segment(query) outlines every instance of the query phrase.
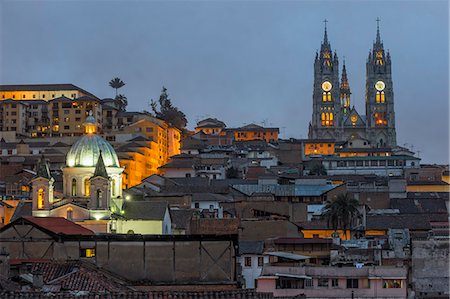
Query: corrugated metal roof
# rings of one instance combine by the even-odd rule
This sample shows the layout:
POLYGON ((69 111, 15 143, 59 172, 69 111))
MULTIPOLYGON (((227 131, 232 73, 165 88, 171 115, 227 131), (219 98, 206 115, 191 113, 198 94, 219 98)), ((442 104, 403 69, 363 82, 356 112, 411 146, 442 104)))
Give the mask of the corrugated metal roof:
POLYGON ((265 252, 264 254, 266 255, 275 256, 287 259, 299 261, 301 260, 305 260, 311 258, 308 256, 300 255, 287 252, 265 252))

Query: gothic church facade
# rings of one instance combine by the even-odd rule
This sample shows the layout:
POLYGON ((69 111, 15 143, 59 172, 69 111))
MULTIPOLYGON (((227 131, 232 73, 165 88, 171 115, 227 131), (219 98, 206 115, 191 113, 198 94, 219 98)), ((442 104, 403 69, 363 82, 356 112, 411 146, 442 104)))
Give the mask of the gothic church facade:
POLYGON ((377 25, 376 39, 366 61, 366 87, 365 98, 366 114, 362 115, 357 112, 350 99, 351 93, 345 63, 342 69, 341 78, 339 78, 339 62, 336 52, 333 52, 327 35, 327 29, 325 25, 324 39, 321 45, 320 53, 316 53, 314 65, 313 109, 312 120, 309 125, 308 139, 333 139, 338 142, 344 142, 354 139, 363 139, 367 141, 368 147, 396 147, 396 140, 394 98, 391 70, 391 58, 389 52, 385 52, 380 36, 379 26, 377 25))

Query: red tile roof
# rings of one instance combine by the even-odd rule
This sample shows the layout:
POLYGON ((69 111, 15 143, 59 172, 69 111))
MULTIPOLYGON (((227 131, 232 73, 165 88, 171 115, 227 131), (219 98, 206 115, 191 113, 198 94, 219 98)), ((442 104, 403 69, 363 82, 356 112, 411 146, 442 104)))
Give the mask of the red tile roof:
POLYGON ((92 235, 96 234, 92 231, 62 217, 42 217, 24 216, 23 218, 28 221, 34 224, 47 230, 57 234, 74 235, 92 235))

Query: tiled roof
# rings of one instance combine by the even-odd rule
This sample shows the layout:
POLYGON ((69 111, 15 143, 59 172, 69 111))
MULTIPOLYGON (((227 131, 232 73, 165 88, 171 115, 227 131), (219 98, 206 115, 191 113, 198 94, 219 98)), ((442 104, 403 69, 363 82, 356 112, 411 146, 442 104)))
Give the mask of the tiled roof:
POLYGON ((142 201, 126 201, 123 206, 124 214, 123 216, 127 219, 155 220, 164 220, 165 213, 168 208, 167 202, 142 201))
POLYGON ((245 254, 262 254, 264 250, 264 241, 240 241, 239 244, 239 253, 240 255, 245 254))
POLYGON ((391 199, 391 209, 399 209, 401 214, 420 213, 447 213, 446 203, 444 199, 410 199, 391 199))
POLYGON ((75 235, 94 235, 94 232, 84 227, 66 219, 61 217, 42 217, 24 216, 22 218, 29 222, 30 222, 37 226, 45 229, 56 234, 75 235))
POLYGON ((21 201, 17 206, 10 220, 10 222, 12 222, 22 217, 27 216, 31 216, 32 214, 32 202, 30 201, 21 201))
POLYGON ((194 213, 194 209, 171 209, 170 212, 172 217, 172 221, 175 226, 175 228, 180 229, 185 229, 188 227, 194 213))
POLYGON ((412 230, 430 230, 431 228, 429 216, 424 214, 420 215, 420 214, 398 214, 396 215, 385 215, 367 216, 366 229, 371 230, 386 230, 390 228, 393 229, 404 229, 406 228, 412 230))

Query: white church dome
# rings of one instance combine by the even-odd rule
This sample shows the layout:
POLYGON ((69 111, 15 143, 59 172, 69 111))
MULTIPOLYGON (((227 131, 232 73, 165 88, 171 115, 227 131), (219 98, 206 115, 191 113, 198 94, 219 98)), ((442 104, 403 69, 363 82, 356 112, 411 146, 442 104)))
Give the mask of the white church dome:
POLYGON ((69 167, 95 167, 99 158, 100 152, 101 151, 103 160, 106 167, 120 167, 118 158, 116 153, 112 146, 105 140, 96 134, 96 122, 91 113, 86 119, 85 126, 85 135, 73 144, 66 157, 66 165, 69 167))

